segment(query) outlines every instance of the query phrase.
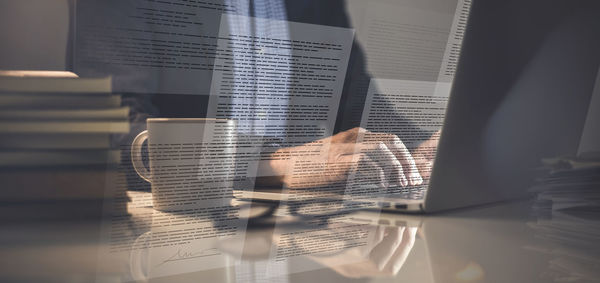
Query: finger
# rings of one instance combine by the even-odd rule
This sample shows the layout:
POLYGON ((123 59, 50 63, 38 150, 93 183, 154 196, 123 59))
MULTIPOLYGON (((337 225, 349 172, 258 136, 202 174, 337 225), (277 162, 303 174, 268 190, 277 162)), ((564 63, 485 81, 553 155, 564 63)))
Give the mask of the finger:
POLYGON ((405 262, 411 250, 414 245, 415 240, 417 231, 417 227, 407 227, 404 231, 401 242, 391 257, 385 268, 391 271, 395 275, 398 273, 405 262))
POLYGON ((362 259, 363 258, 364 259, 369 257, 371 252, 373 248, 379 244, 384 238, 385 234, 385 227, 380 225, 373 225, 366 228, 368 229, 369 241, 365 247, 364 249, 357 249, 362 259))
POLYGON ((356 170, 354 173, 354 178, 352 178, 354 184, 359 185, 364 185, 377 184, 381 188, 386 188, 390 185, 387 182, 384 170, 374 161, 368 156, 364 154, 361 154, 357 166, 356 170))
POLYGON ((374 226, 376 227, 374 232, 373 239, 370 246, 372 248, 368 250, 366 250, 367 253, 362 255, 366 256, 370 256, 370 254, 373 248, 375 247, 382 242, 385 236, 385 226, 379 225, 378 226, 374 226))
POLYGON ((393 255, 397 248, 401 243, 405 227, 391 227, 385 230, 388 230, 388 235, 376 246, 375 246, 371 252, 370 257, 380 271, 386 267, 388 262, 393 255))
POLYGON ((418 152, 417 152, 412 155, 417 164, 417 167, 422 178, 424 183, 428 180, 431 174, 432 166, 433 166, 433 162, 418 152))
POLYGON ((385 226, 381 225, 378 225, 376 231, 375 230, 374 241, 374 246, 378 244, 384 239, 385 233, 385 226))
POLYGON ((357 127, 355 127, 355 128, 341 132, 337 134, 332 137, 332 143, 356 143, 360 141, 364 135, 364 134, 369 133, 369 131, 363 128, 357 127))
POLYGON ((395 184, 399 184, 402 186, 407 186, 408 182, 403 170, 402 164, 383 142, 376 143, 371 143, 371 150, 367 151, 367 154, 384 170, 386 178, 389 183, 395 184))
POLYGON ((420 174, 414 159, 407 148, 401 140, 395 135, 391 135, 385 142, 386 145, 392 152, 400 162, 403 165, 404 173, 408 180, 410 185, 419 185, 423 183, 423 180, 420 174))

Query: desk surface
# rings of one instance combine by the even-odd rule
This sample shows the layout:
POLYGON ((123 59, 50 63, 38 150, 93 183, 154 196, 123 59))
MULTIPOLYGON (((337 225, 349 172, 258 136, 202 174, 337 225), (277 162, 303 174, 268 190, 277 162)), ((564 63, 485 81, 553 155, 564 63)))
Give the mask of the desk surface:
MULTIPOLYGON (((236 231, 227 230, 215 238, 206 233, 194 240, 178 241, 172 236, 160 239, 164 232, 159 226, 156 214, 152 217, 154 224, 148 225, 148 219, 136 219, 140 215, 149 215, 142 209, 130 209, 129 214, 117 220, 39 221, 3 223, 0 235, 0 282, 118 282, 149 279, 154 282, 342 282, 351 281, 374 282, 548 282, 570 273, 574 279, 597 278, 598 271, 589 268, 598 263, 597 253, 591 249, 586 255, 585 249, 569 249, 567 238, 564 246, 554 239, 549 228, 540 226, 551 221, 536 218, 532 212, 530 201, 518 201, 425 216, 415 216, 369 213, 357 213, 343 216, 344 221, 313 221, 286 216, 267 217, 252 221, 236 231), (159 238, 164 246, 151 243, 159 238)), ((206 229, 217 226, 218 221, 191 221, 185 217, 188 227, 206 229)), ((177 222, 176 218, 170 218, 171 223, 177 222)), ((249 210, 261 210, 259 206, 249 210)))

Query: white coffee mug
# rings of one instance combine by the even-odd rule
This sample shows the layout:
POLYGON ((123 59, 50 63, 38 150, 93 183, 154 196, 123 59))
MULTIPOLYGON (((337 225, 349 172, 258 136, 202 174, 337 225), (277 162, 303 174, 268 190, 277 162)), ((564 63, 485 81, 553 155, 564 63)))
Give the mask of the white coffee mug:
POLYGON ((133 166, 140 177, 151 183, 153 207, 159 210, 170 210, 188 207, 216 206, 228 204, 232 196, 236 156, 236 124, 234 120, 202 118, 149 118, 147 122, 147 129, 139 134, 132 143, 131 150, 131 158, 133 166), (148 140, 149 168, 145 165, 142 159, 142 144, 148 140))

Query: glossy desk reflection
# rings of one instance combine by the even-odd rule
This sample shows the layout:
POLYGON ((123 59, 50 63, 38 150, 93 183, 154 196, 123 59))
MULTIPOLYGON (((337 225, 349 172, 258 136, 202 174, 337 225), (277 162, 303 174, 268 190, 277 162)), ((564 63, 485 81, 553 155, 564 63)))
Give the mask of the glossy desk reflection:
MULTIPOLYGON (((101 252, 111 247, 100 237, 102 224, 90 221, 16 224, 5 224, 1 238, 2 248, 2 278, 8 281, 101 282, 118 282, 148 279, 153 282, 185 282, 189 281, 218 282, 324 282, 342 282, 358 279, 364 282, 381 282, 405 280, 409 282, 548 282, 542 275, 546 272, 550 257, 527 248, 539 242, 529 226, 531 202, 522 201, 429 216, 384 215, 362 212, 340 216, 334 221, 299 222, 288 216, 264 217, 259 221, 252 220, 241 233, 170 247, 157 252, 150 249, 131 249, 107 261, 101 252), (162 265, 167 271, 152 277, 152 272, 161 269, 152 264, 162 265), (185 265, 186 258, 194 258, 185 265)), ((138 235, 131 244, 143 247, 153 232, 152 225, 138 219, 147 208, 130 209, 130 225, 122 232, 138 235)), ((192 225, 215 228, 215 221, 206 222, 195 220, 192 225)), ((265 208, 254 206, 251 213, 261 214, 265 208)))

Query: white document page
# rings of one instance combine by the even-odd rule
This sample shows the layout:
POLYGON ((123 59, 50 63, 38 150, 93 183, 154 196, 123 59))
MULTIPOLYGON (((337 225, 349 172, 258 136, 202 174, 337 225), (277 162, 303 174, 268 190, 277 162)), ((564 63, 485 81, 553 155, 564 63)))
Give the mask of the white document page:
MULTIPOLYGON (((430 1, 408 0, 375 0, 367 2, 356 0, 349 0, 347 9, 351 20, 357 31, 356 36, 358 42, 364 49, 368 72, 372 78, 422 82, 440 82, 428 95, 448 97, 456 68, 468 17, 471 0, 436 0, 430 1)), ((351 108, 364 110, 362 100, 356 100, 351 108)), ((368 80, 363 87, 365 92, 370 88, 368 80)), ((353 123, 359 123, 358 118, 353 123)))
POLYGON ((428 1, 402 0, 391 1, 385 0, 376 0, 367 2, 356 0, 349 0, 347 9, 353 25, 357 29, 356 39, 365 50, 368 66, 368 70, 372 77, 381 78, 427 81, 451 82, 455 72, 471 5, 471 0, 455 0, 451 1, 441 0, 428 1))
POLYGON ((135 0, 105 0, 101 1, 91 0, 79 0, 77 4, 74 67, 75 72, 81 76, 95 76, 113 74, 115 92, 181 94, 201 94, 208 96, 221 14, 226 13, 236 13, 242 9, 233 4, 229 5, 214 0, 198 1, 176 0, 155 1, 135 0))
MULTIPOLYGON (((237 121, 240 138, 244 136, 252 140, 241 141, 246 146, 238 148, 238 156, 245 159, 252 164, 257 159, 264 141, 261 137, 278 137, 278 146, 285 147, 303 144, 331 136, 333 132, 354 34, 353 29, 316 25, 234 15, 223 15, 217 45, 218 53, 215 62, 207 116, 210 117, 232 119, 237 121)), ((319 154, 327 150, 326 145, 318 144, 312 154, 319 154)), ((248 176, 253 177, 257 168, 249 165, 248 176)))
POLYGON ((447 42, 444 54, 441 68, 439 73, 438 82, 452 82, 455 74, 466 27, 471 5, 471 0, 459 0, 456 8, 450 32, 447 42))
POLYGON ((409 148, 414 143, 419 143, 430 136, 421 136, 422 133, 432 133, 441 129, 444 119, 448 97, 434 95, 438 84, 447 89, 449 83, 438 83, 426 81, 394 80, 386 79, 372 79, 367 96, 365 107, 361 121, 361 127, 374 132, 396 133, 409 148), (402 115, 400 120, 399 114, 402 115))
POLYGON ((218 51, 211 87, 208 117, 236 119, 242 127, 246 126, 253 128, 251 132, 274 136, 279 134, 269 132, 297 130, 291 140, 302 142, 328 136, 332 134, 349 58, 354 33, 352 29, 307 24, 260 18, 254 18, 236 15, 223 15, 217 46, 218 51), (254 27, 271 27, 265 30, 254 27))
POLYGON ((380 1, 368 6, 364 20, 364 26, 358 39, 364 46, 367 59, 368 70, 372 77, 381 78, 432 81, 436 79, 438 75, 451 26, 454 11, 441 12, 436 10, 426 10, 407 5, 384 3, 380 1))

